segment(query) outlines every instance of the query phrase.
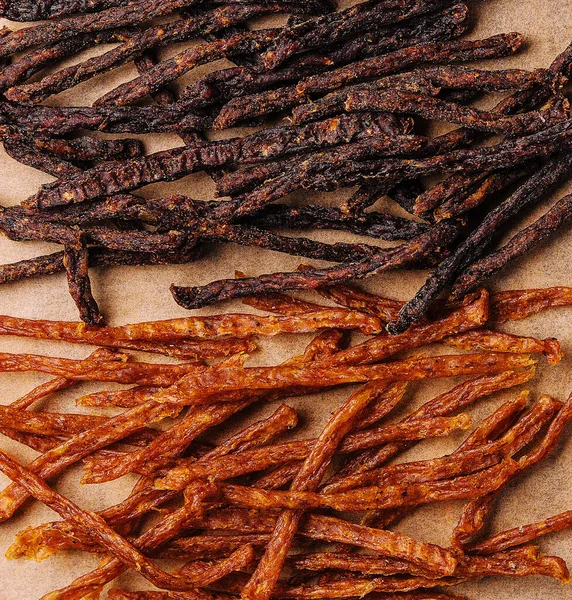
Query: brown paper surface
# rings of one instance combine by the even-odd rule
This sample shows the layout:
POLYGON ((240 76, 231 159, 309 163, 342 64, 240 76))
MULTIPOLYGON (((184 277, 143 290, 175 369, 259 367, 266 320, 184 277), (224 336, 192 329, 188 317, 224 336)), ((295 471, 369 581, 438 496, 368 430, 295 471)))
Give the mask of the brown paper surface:
MULTIPOLYGON (((236 269, 252 274, 295 268, 301 260, 276 253, 227 245, 211 249, 204 258, 190 265, 92 270, 93 291, 110 324, 183 316, 189 313, 176 305, 169 294, 169 284, 204 284, 215 278, 232 277, 236 269)), ((474 38, 515 30, 525 34, 529 47, 507 60, 487 62, 486 68, 546 66, 571 40, 570 2, 563 0, 490 0, 473 4, 474 38)), ((19 529, 59 518, 37 502, 28 502, 9 523, 0 524, 0 600, 31 600, 70 583, 76 577, 96 567, 98 557, 70 552, 60 553, 42 564, 24 560, 8 562, 3 555, 19 529)), ((572 443, 568 438, 548 461, 521 478, 505 492, 494 513, 492 531, 529 523, 571 508, 572 443)), ((567 357, 557 368, 541 363, 537 376, 530 386, 533 399, 546 392, 564 401, 572 389, 572 309, 559 309, 504 327, 508 331, 542 338, 556 336, 562 341, 567 357)), ((0 286, 0 313, 32 318, 77 320, 76 309, 67 291, 64 274, 0 286)), ((494 290, 572 284, 570 260, 572 234, 569 230, 502 272, 490 284, 494 290)), ((563 586, 549 579, 536 577, 523 580, 494 578, 458 589, 472 600, 493 600, 572 599, 572 586, 563 586)), ((69 469, 55 481, 54 487, 86 508, 97 510, 118 502, 128 494, 136 478, 129 476, 101 486, 80 486, 81 466, 69 469)), ((423 507, 401 523, 397 529, 420 539, 446 545, 463 503, 451 502, 423 507)), ((0 202, 4 205, 17 204, 52 178, 19 164, 0 151, 0 172, 2 179, 0 202)), ((314 434, 349 392, 345 389, 287 401, 300 410, 302 425, 297 435, 314 434)), ((115 71, 111 76, 99 77, 60 95, 52 102, 87 106, 108 89, 137 75, 131 64, 115 71)), ((368 280, 366 287, 397 299, 410 299, 424 279, 425 272, 390 273, 368 280)), ((91 349, 64 344, 0 337, 0 352, 32 352, 83 358, 91 349)), ((263 349, 252 357, 249 364, 272 364, 291 356, 306 344, 310 336, 283 336, 263 343, 263 349)), ((140 194, 184 193, 198 199, 212 198, 213 186, 208 178, 198 173, 173 183, 148 186, 140 194)), ((43 375, 1 373, 0 377, 1 403, 9 403, 47 378, 43 375)), ((14 243, 0 237, 0 261, 6 263, 54 251, 57 247, 38 243, 14 243)), ((414 385, 400 412, 408 411, 458 382, 447 380, 414 385)), ((83 383, 37 405, 48 410, 82 411, 74 406, 74 399, 98 387, 83 383)), ((446 439, 425 442, 407 454, 406 458, 437 456, 453 450, 464 436, 454 435, 446 439)), ((542 551, 562 556, 572 567, 572 533, 564 531, 541 540, 542 551)), ((480 402, 470 412, 477 423, 503 401, 515 395, 515 390, 480 402)), ((177 136, 159 135, 144 137, 148 152, 180 145, 177 136)), ((34 458, 35 453, 3 437, 0 446, 25 463, 34 458)), ((230 426, 236 426, 274 410, 276 406, 262 406, 243 414, 230 426)), ((127 573, 115 583, 140 590, 149 587, 144 579, 127 573)), ((335 194, 322 195, 319 200, 336 204, 350 193, 349 189, 335 194)), ((239 303, 200 311, 207 314, 227 310, 249 311, 239 303)), ((564 195, 564 188, 535 209, 529 218, 544 211, 553 199, 564 195)), ((296 202, 319 196, 305 192, 293 197, 296 202)), ((179 44, 163 52, 164 58, 180 50, 179 44)), ((315 235, 316 239, 330 240, 334 235, 322 232, 315 235)), ((353 239, 348 235, 334 234, 337 240, 353 239)), ((190 78, 197 77, 204 69, 197 69, 190 78)), ((0 474, 0 487, 8 481, 0 474)), ((84 52, 73 61, 87 57, 84 52)))

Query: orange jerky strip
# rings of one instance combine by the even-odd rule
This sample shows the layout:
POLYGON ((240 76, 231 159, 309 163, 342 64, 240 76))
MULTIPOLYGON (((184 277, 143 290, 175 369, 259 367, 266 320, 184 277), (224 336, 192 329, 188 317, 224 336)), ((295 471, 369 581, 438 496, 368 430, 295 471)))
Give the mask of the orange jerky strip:
POLYGON ((7 476, 25 486, 29 493, 54 510, 63 518, 70 521, 117 557, 128 566, 140 573, 150 581, 160 587, 171 589, 192 589, 195 583, 187 581, 186 578, 173 576, 158 568, 140 552, 112 529, 101 517, 90 511, 84 511, 68 499, 50 489, 41 479, 20 465, 4 452, 0 451, 0 470, 7 476))
POLYGON ((381 321, 370 315, 350 310, 325 307, 318 311, 284 316, 264 316, 248 314, 232 314, 198 317, 191 317, 126 325, 114 327, 93 327, 77 322, 66 322, 35 320, 4 316, 0 316, 0 333, 7 335, 15 335, 45 339, 55 339, 77 343, 86 343, 104 346, 115 346, 123 341, 170 342, 181 339, 213 339, 225 337, 238 338, 250 337, 254 335, 265 336, 273 336, 282 333, 307 333, 326 328, 357 330, 365 334, 375 334, 381 330, 381 321))
MULTIPOLYGON (((316 491, 340 442, 351 430, 356 420, 366 407, 386 389, 387 385, 382 381, 377 381, 360 388, 335 412, 316 441, 289 488, 295 491, 316 491)), ((268 600, 278 580, 287 555, 304 511, 283 511, 278 519, 273 533, 267 545, 264 553, 249 581, 243 589, 241 595, 242 600, 268 600)))
POLYGON ((479 330, 456 335, 445 339, 445 343, 464 350, 541 354, 545 356, 550 365, 557 365, 563 359, 563 352, 560 344, 554 337, 541 340, 535 338, 518 336, 505 333, 487 330, 479 330))
POLYGON ((496 322, 505 322, 511 320, 523 319, 544 310, 559 307, 572 306, 572 287, 550 287, 552 288, 521 290, 515 290, 497 293, 491 297, 491 321, 496 322))

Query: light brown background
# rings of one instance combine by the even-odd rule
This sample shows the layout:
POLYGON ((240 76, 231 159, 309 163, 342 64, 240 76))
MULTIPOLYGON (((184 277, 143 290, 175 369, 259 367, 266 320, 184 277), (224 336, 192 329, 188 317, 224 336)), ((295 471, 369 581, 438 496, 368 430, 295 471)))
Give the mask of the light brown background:
MULTIPOLYGON (((211 251, 201 260, 190 265, 92 270, 94 293, 107 318, 113 324, 182 316, 189 314, 174 303, 168 290, 169 284, 203 284, 215 278, 232 277, 236 269, 252 274, 295 268, 301 260, 271 252, 228 246, 211 251)), ((572 41, 571 1, 567 0, 490 0, 473 4, 473 21, 479 23, 469 35, 473 38, 509 31, 519 31, 526 35, 528 47, 510 59, 488 62, 489 69, 506 66, 530 68, 545 66, 572 41)), ((24 527, 58 518, 49 510, 35 502, 27 504, 8 524, 0 524, 0 600, 33 600, 97 566, 96 557, 70 552, 62 553, 41 564, 26 560, 8 562, 3 556, 15 533, 24 527)), ((495 513, 493 531, 531 522, 572 507, 572 442, 567 440, 550 460, 521 479, 505 493, 495 513)), ((0 287, 0 314, 37 318, 76 320, 77 316, 63 274, 0 287)), ((540 364, 538 376, 530 386, 533 398, 544 392, 564 400, 572 390, 572 309, 562 309, 510 325, 508 331, 540 337, 556 336, 562 341, 567 357, 558 368, 540 364)), ((567 231, 532 255, 515 263, 492 282, 494 290, 572 284, 570 257, 572 231, 567 231)), ((462 588, 470 600, 493 600, 572 599, 572 588, 544 578, 521 580, 492 579, 462 588)), ((399 525, 399 530, 421 539, 446 544, 463 504, 454 502, 423 507, 399 525)), ((104 485, 79 487, 81 467, 70 469, 56 481, 55 487, 87 508, 97 510, 117 502, 127 494, 135 478, 129 477, 104 485)), ((0 152, 0 173, 2 180, 0 203, 7 205, 18 203, 51 178, 19 164, 0 152)), ((316 431, 349 390, 338 390, 288 402, 298 408, 303 419, 302 433, 316 431)), ((59 96, 54 103, 88 105, 113 85, 136 76, 133 66, 125 66, 109 77, 99 77, 59 96)), ((412 296, 426 275, 422 273, 385 274, 368 281, 368 288, 401 300, 412 296)), ((90 348, 0 337, 0 352, 33 352, 74 357, 87 356, 90 348)), ((194 175, 174 183, 149 186, 141 194, 183 193, 199 199, 212 198, 213 184, 203 175, 194 175)), ((270 363, 281 360, 302 348, 309 338, 284 336, 264 343, 264 351, 252 357, 251 364, 270 363)), ((9 403, 47 378, 32 374, 0 374, 1 403, 9 403)), ((36 243, 20 244, 0 238, 0 259, 3 264, 57 250, 56 246, 36 243)), ((412 386, 402 412, 453 386, 450 380, 412 386)), ((541 540, 543 551, 564 557, 572 568, 572 533, 562 532, 541 540)), ((441 455, 455 448, 463 436, 453 436, 447 439, 427 442, 407 454, 407 458, 441 455)), ((84 383, 42 404, 45 409, 77 411, 72 400, 95 387, 84 383)), ((515 391, 480 402, 471 412, 477 423, 501 402, 514 395, 515 391)), ((144 138, 148 151, 181 145, 177 136, 159 135, 144 138)), ((3 438, 0 447, 27 463, 35 453, 3 438)), ((143 579, 127 573, 119 583, 148 587, 143 579)), ((350 192, 323 196, 322 201, 337 203, 350 192)), ((269 405, 253 412, 258 416, 276 408, 269 405)), ((317 195, 304 193, 293 198, 299 202, 317 195)), ((223 307, 227 310, 246 310, 238 303, 223 307)), ((180 49, 180 45, 162 53, 167 57, 180 49)), ((539 214, 552 201, 548 199, 534 214, 539 214)), ((185 81, 198 76, 203 69, 197 69, 185 81)), ((317 239, 328 239, 327 233, 318 233, 317 239)), ((241 421, 252 418, 252 413, 241 416, 241 421)), ((352 239, 339 233, 336 239, 352 239)), ((8 481, 0 475, 1 486, 8 481)), ((220 306, 202 313, 218 311, 220 306)), ((564 187, 554 197, 564 194, 564 187)))

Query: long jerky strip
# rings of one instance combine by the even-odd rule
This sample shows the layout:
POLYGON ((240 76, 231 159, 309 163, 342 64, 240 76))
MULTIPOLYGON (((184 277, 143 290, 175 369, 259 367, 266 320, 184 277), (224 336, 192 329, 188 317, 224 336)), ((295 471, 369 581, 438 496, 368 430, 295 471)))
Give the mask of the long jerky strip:
MULTIPOLYGON (((350 397, 333 415, 320 435, 292 483, 290 489, 298 491, 313 491, 317 489, 334 454, 338 445, 351 429, 361 413, 387 386, 382 382, 375 382, 363 387, 350 397)), ((265 600, 269 599, 276 584, 286 557, 303 514, 301 511, 285 511, 279 516, 273 533, 266 546, 265 552, 249 581, 242 591, 241 598, 265 600)))
MULTIPOLYGON (((0 56, 7 56, 36 45, 43 45, 72 37, 78 33, 91 33, 114 28, 141 24, 148 22, 157 17, 168 15, 179 9, 197 5, 197 0, 166 0, 159 5, 152 0, 139 0, 136 4, 132 4, 122 7, 111 8, 92 15, 88 14, 72 17, 55 22, 46 23, 16 31, 6 37, 0 45, 0 56)), ((312 10, 317 7, 315 3, 307 4, 312 10)), ((294 6, 303 4, 296 2, 294 6)))
MULTIPOLYGON (((259 16, 285 11, 285 4, 278 2, 257 4, 242 4, 222 7, 188 16, 170 23, 149 27, 145 31, 131 35, 122 45, 107 52, 100 56, 89 59, 77 65, 68 67, 45 77, 41 81, 18 86, 7 93, 7 97, 15 101, 34 102, 39 101, 97 75, 118 67, 139 56, 145 51, 174 42, 180 42, 199 34, 205 35, 259 16)), ((0 84, 3 76, 0 71, 0 84)))
MULTIPOLYGON (((410 76, 413 81, 417 78, 428 81, 439 88, 470 90, 501 91, 526 88, 532 85, 549 85, 553 79, 549 71, 539 69, 531 72, 522 70, 506 70, 496 71, 463 67, 452 65, 422 68, 400 76, 405 79, 410 76)), ((348 94, 363 90, 373 90, 383 89, 384 84, 382 80, 350 87, 345 91, 331 94, 310 104, 297 107, 293 112, 293 123, 303 123, 329 116, 343 111, 348 94)))
POLYGON ((3 143, 6 153, 12 158, 20 163, 48 174, 58 179, 65 179, 77 174, 81 173, 81 169, 72 163, 41 151, 25 143, 18 141, 5 139, 3 143))
POLYGON ((452 291, 452 297, 459 297, 471 291, 486 279, 492 276, 513 260, 526 253, 556 233, 558 229, 572 219, 572 195, 568 195, 560 200, 546 213, 531 225, 522 230, 498 250, 481 259, 469 267, 456 281, 452 291))
POLYGON ((322 95, 346 85, 395 73, 422 63, 464 62, 468 61, 500 57, 516 52, 522 43, 522 37, 518 34, 502 34, 484 40, 435 43, 428 42, 409 47, 384 55, 367 59, 324 73, 302 79, 297 85, 233 100, 221 112, 217 118, 217 127, 227 126, 244 119, 264 115, 294 107, 307 102, 311 95, 322 95))
POLYGON ((349 93, 345 105, 347 111, 374 111, 393 112, 416 115, 422 118, 459 124, 475 129, 514 137, 529 134, 545 128, 553 122, 567 118, 569 106, 565 106, 563 111, 558 110, 555 114, 545 111, 533 111, 512 116, 499 116, 491 112, 464 106, 436 98, 395 90, 380 91, 361 90, 349 93))
POLYGON ((350 263, 337 267, 300 272, 280 273, 236 280, 223 280, 195 288, 172 286, 172 292, 177 302, 187 308, 196 308, 224 300, 290 290, 313 289, 361 278, 392 269, 412 264, 437 248, 445 246, 455 238, 460 228, 459 224, 441 221, 437 226, 392 250, 382 250, 371 258, 357 263, 350 263))
POLYGON ((550 192, 572 170, 572 154, 564 154, 555 157, 548 161, 544 167, 531 177, 512 196, 490 212, 481 223, 457 249, 451 257, 445 259, 420 290, 400 311, 398 320, 389 325, 389 330, 393 333, 403 332, 413 323, 423 318, 429 307, 446 285, 452 282, 455 275, 470 265, 478 257, 506 223, 520 213, 524 208, 550 192))
POLYGON ((162 133, 208 129, 209 119, 201 116, 181 113, 178 109, 152 106, 146 107, 53 107, 18 104, 5 102, 0 105, 0 113, 13 125, 39 132, 43 135, 60 135, 69 133, 79 128, 114 133, 162 133))
POLYGON ((551 287, 553 288, 522 290, 516 290, 497 293, 492 297, 491 308, 491 321, 500 323, 512 320, 523 319, 542 311, 548 309, 556 307, 564 307, 572 305, 572 288, 568 287, 551 287))
POLYGON ((276 29, 250 31, 188 49, 170 59, 163 61, 150 71, 129 82, 121 85, 101 97, 95 104, 97 106, 126 105, 144 97, 199 65, 226 57, 231 52, 241 52, 257 54, 271 42, 276 36, 276 29))
POLYGON ((58 61, 96 44, 112 42, 124 42, 132 33, 128 30, 120 30, 103 31, 96 34, 81 34, 50 46, 32 50, 20 57, 14 59, 11 64, 4 66, 0 69, 0 89, 4 91, 9 88, 25 81, 46 67, 58 61))
POLYGON ((274 69, 288 58, 302 51, 307 51, 325 45, 332 44, 383 25, 401 21, 442 9, 453 3, 446 0, 410 0, 405 2, 397 0, 383 0, 379 2, 366 2, 339 12, 326 15, 322 17, 307 21, 293 27, 285 28, 272 48, 262 58, 264 65, 269 69, 274 69))

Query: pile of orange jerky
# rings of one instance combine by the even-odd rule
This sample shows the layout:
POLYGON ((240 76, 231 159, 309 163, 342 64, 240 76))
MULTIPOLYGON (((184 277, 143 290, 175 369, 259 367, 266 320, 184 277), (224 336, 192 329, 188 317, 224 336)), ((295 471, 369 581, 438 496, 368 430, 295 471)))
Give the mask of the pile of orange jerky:
POLYGON ((0 471, 13 481, 0 494, 0 520, 7 521, 34 497, 60 515, 62 520, 22 529, 8 550, 7 557, 44 559, 63 549, 100 554, 100 566, 42 600, 95 599, 107 588, 109 600, 233 600, 345 598, 408 600, 451 600, 450 587, 492 576, 517 577, 542 574, 568 584, 570 575, 563 559, 542 554, 536 542, 543 535, 572 526, 572 511, 485 538, 485 527, 505 486, 555 452, 572 414, 572 398, 564 403, 547 395, 532 399, 521 389, 478 424, 464 411, 487 396, 531 382, 540 356, 553 366, 563 358, 558 340, 515 336, 493 327, 558 306, 572 306, 572 287, 511 291, 490 295, 484 288, 457 305, 444 305, 440 311, 402 335, 390 336, 383 328, 402 305, 349 285, 319 289, 325 304, 277 294, 245 301, 266 314, 231 314, 97 328, 80 323, 39 321, 0 316, 0 334, 100 346, 84 360, 0 353, 0 371, 47 373, 54 377, 10 405, 0 407, 0 433, 37 450, 38 455, 27 467, 0 450, 0 471), (140 477, 129 496, 98 512, 86 511, 51 487, 67 468, 81 461, 84 467, 83 484, 98 484, 133 473, 140 477), (456 499, 466 502, 446 548, 396 531, 394 526, 422 505, 456 499), (278 438, 298 425, 297 410, 279 401, 301 395, 322 394, 350 383, 355 385, 315 439, 278 438), (33 404, 82 381, 130 384, 81 396, 76 401, 80 406, 122 408, 112 417, 33 410, 33 404), (259 338, 283 333, 315 335, 303 353, 277 365, 251 367, 244 364, 259 338), (400 455, 420 441, 465 431, 470 432, 457 449, 447 455, 411 462, 400 455), (419 380, 454 377, 450 389, 398 419, 392 413, 407 403, 407 390, 419 380), (214 444, 214 429, 250 407, 278 403, 275 412, 214 444), (128 592, 115 580, 127 570, 137 571, 155 588, 128 592), (124 353, 124 349, 176 357, 179 361, 146 362, 124 353), (178 560, 177 567, 166 571, 156 559, 178 560), (427 344, 444 344, 446 353, 428 352, 427 344))
POLYGON ((334 264, 305 271, 269 273, 243 279, 215 280, 205 286, 178 274, 171 289, 174 301, 191 310, 226 300, 345 283, 395 269, 434 269, 424 284, 387 325, 394 335, 425 319, 443 295, 456 302, 479 288, 487 278, 556 234, 572 220, 572 195, 566 195, 527 228, 522 222, 527 210, 543 202, 572 176, 572 120, 566 86, 572 72, 572 44, 561 48, 552 62, 534 70, 495 68, 493 61, 521 52, 526 38, 518 32, 501 32, 484 39, 472 39, 473 3, 450 0, 28 0, 0 0, 0 16, 19 22, 42 21, 17 28, 11 23, 0 31, 0 139, 9 156, 54 178, 16 206, 0 206, 0 232, 13 241, 57 243, 60 251, 0 266, 0 284, 64 271, 81 319, 89 325, 103 324, 105 314, 91 290, 90 268, 120 265, 181 264, 197 260, 209 243, 250 246, 334 264), (166 196, 141 189, 201 172, 211 177, 217 197, 199 198, 191 183, 182 183, 184 195, 166 196), (293 205, 289 194, 306 190, 329 192, 352 188, 349 197, 338 205, 305 198, 302 206, 293 205), (67 92, 88 81, 98 96, 91 106, 70 106, 67 92), (180 146, 152 152, 144 144, 149 138, 171 133, 182 138, 180 146), (454 124, 460 128, 432 137, 426 122, 454 124), (475 106, 474 101, 500 93, 505 96, 489 111, 475 106), (521 222, 519 233, 495 249, 509 226, 521 222), (330 244, 313 238, 322 230, 330 231, 330 244), (129 79, 120 83, 104 78, 109 73, 129 79), (150 136, 110 139, 99 134, 150 136), (388 200, 384 209, 371 210, 380 199, 388 200), (359 236, 350 244, 340 233, 359 236), (246 133, 231 129, 237 126, 252 128, 246 133))

